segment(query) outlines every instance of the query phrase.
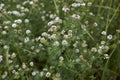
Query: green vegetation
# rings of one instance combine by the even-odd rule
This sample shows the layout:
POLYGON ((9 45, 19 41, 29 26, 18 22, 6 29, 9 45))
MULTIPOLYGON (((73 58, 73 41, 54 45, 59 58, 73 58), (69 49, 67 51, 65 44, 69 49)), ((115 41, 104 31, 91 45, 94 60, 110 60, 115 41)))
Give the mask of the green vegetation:
POLYGON ((120 23, 120 0, 0 0, 0 80, 120 80, 120 23))

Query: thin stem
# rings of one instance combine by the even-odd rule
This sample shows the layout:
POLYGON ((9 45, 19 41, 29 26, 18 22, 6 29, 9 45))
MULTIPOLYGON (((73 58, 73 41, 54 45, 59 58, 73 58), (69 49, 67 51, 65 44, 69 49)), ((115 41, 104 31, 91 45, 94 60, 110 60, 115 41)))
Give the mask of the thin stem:
POLYGON ((59 16, 59 11, 56 1, 57 0, 53 0, 56 10, 56 12, 59 16))
POLYGON ((109 61, 117 47, 117 44, 112 51, 109 57, 109 58, 106 63, 105 66, 103 73, 101 80, 104 80, 105 72, 106 68, 107 68, 109 61))
POLYGON ((109 27, 112 21, 116 15, 118 10, 119 10, 120 4, 115 11, 113 15, 108 24, 107 26, 106 24, 106 29, 105 30, 107 34, 107 32, 109 27))
POLYGON ((93 40, 94 40, 94 39, 90 33, 86 30, 85 30, 89 37, 93 40))
MULTIPOLYGON (((100 15, 101 7, 99 7, 97 13, 97 17, 100 15)), ((104 1, 105 0, 101 0, 100 6, 102 6, 104 1)))

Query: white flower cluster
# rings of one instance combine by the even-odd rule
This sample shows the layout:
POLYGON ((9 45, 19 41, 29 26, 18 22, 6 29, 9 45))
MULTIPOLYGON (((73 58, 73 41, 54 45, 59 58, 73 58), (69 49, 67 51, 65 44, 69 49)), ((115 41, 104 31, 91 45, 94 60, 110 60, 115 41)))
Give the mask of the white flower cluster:
POLYGON ((62 11, 66 12, 70 12, 70 9, 65 7, 64 8, 63 6, 62 11))
POLYGON ((62 23, 62 19, 61 19, 58 17, 54 18, 56 19, 50 21, 49 23, 48 21, 48 26, 50 26, 57 23, 62 23))
POLYGON ((3 56, 1 54, 0 57, 0 62, 3 60, 3 56))
POLYGON ((73 13, 72 18, 76 19, 80 19, 80 16, 78 14, 74 14, 73 13))
POLYGON ((2 10, 5 5, 6 4, 1 3, 0 6, 0 10, 2 10))

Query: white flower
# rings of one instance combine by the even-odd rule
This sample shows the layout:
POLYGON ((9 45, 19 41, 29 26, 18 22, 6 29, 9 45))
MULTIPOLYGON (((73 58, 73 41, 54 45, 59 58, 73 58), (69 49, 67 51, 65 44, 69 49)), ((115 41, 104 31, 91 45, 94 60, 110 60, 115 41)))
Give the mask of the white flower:
POLYGON ((44 73, 42 70, 40 73, 40 77, 43 77, 44 73))
POLYGON ((12 24, 12 27, 15 28, 17 27, 17 24, 13 23, 15 24, 12 24))
POLYGON ((2 9, 1 5, 0 7, 0 11, 2 9))
POLYGON ((17 70, 12 70, 13 75, 16 71, 17 70))
POLYGON ((39 46, 40 47, 44 46, 40 43, 39 46))
POLYGON ((20 12, 16 11, 12 11, 12 14, 16 16, 20 16, 20 12))
POLYGON ((35 52, 38 53, 41 51, 38 49, 36 49, 35 52))
POLYGON ((103 46, 106 42, 105 41, 101 41, 101 43, 103 46))
POLYGON ((29 4, 32 5, 33 5, 33 1, 30 1, 29 4))
POLYGON ((8 11, 7 14, 12 14, 12 11, 8 11))
POLYGON ((8 45, 3 45, 5 46, 2 48, 7 49, 10 47, 8 45))
POLYGON ((75 47, 77 47, 77 44, 75 43, 72 45, 75 47))
POLYGON ((46 42, 46 40, 43 36, 41 39, 40 37, 40 42, 42 43, 46 42))
POLYGON ((9 64, 13 63, 13 60, 8 60, 8 62, 9 64))
POLYGON ((72 30, 69 30, 68 33, 68 35, 72 35, 72 30))
POLYGON ((69 33, 68 36, 71 37, 72 37, 72 33, 69 33))
POLYGON ((29 10, 30 9, 26 8, 22 11, 25 12, 29 12, 29 10))
POLYGON ((64 34, 65 32, 65 30, 63 30, 62 29, 61 34, 64 34))
POLYGON ((19 68, 19 65, 15 65, 16 68, 19 68))
POLYGON ((5 26, 4 29, 8 29, 8 26, 5 26))
POLYGON ((97 50, 94 46, 91 50, 93 52, 97 52, 97 50))
POLYGON ((30 66, 33 66, 35 64, 32 62, 30 62, 30 66))
POLYGON ((83 3, 79 5, 84 6, 87 4, 83 3))
POLYGON ((8 33, 6 31, 2 31, 2 34, 5 35, 8 33))
POLYGON ((34 70, 32 73, 32 76, 35 76, 36 74, 36 72, 34 70))
POLYGON ((8 72, 6 70, 2 76, 2 80, 3 79, 8 75, 8 72))
POLYGON ((17 57, 16 56, 16 53, 13 52, 11 56, 13 58, 17 57))
POLYGON ((79 7, 80 5, 80 3, 74 3, 70 6, 75 7, 79 7))
POLYGON ((106 31, 102 31, 101 33, 102 35, 106 35, 107 34, 106 31))
POLYGON ((56 39, 56 34, 52 34, 51 37, 51 39, 56 39))
POLYGON ((45 16, 41 16, 41 18, 44 22, 45 20, 45 16))
POLYGON ((109 57, 109 55, 108 54, 104 54, 104 59, 108 59, 109 57))
POLYGON ((50 66, 50 70, 54 69, 56 67, 54 66, 50 66))
POLYGON ((91 12, 88 14, 91 16, 96 16, 91 12))
POLYGON ((57 41, 56 41, 52 44, 55 46, 59 46, 59 42, 57 41))
POLYGON ((87 47, 88 45, 86 43, 82 43, 82 47, 87 47))
POLYGON ((34 39, 37 41, 41 39, 41 36, 40 35, 39 37, 34 39))
POLYGON ((0 6, 3 7, 4 7, 5 4, 1 3, 0 6))
POLYGON ((20 9, 23 10, 26 8, 22 6, 21 5, 20 9))
POLYGON ((76 58, 75 62, 78 62, 76 63, 80 62, 80 59, 79 58, 76 58))
POLYGON ((25 23, 29 23, 29 19, 25 19, 24 21, 25 23))
POLYGON ((98 26, 98 25, 95 21, 93 25, 96 27, 98 26))
POLYGON ((73 13, 72 18, 76 19, 80 19, 80 16, 76 14, 74 14, 73 13))
POLYGON ((26 43, 30 41, 29 37, 27 37, 24 39, 24 43, 26 43))
POLYGON ((49 23, 48 21, 48 26, 50 26, 54 24, 54 21, 50 21, 49 23))
POLYGON ((109 49, 109 47, 108 46, 104 46, 104 50, 107 52, 109 49))
POLYGON ((61 61, 65 60, 64 59, 63 56, 60 56, 59 59, 61 61))
POLYGON ((0 57, 0 62, 3 60, 3 56, 1 54, 0 57))
POLYGON ((101 49, 104 49, 104 46, 102 45, 98 47, 101 49))
POLYGON ((46 77, 50 77, 51 75, 50 71, 49 73, 48 71, 46 74, 46 77))
POLYGON ((0 30, 2 27, 3 26, 0 26, 0 30))
POLYGON ((12 22, 10 21, 4 21, 3 24, 10 24, 12 22))
POLYGON ((51 13, 49 17, 52 19, 56 16, 52 14, 51 13))
POLYGON ((23 22, 21 21, 23 20, 19 19, 14 21, 15 23, 19 23, 19 24, 23 22))
POLYGON ((66 39, 70 37, 68 35, 64 35, 65 40, 66 39))
POLYGON ((63 40, 62 43, 63 46, 68 45, 68 42, 65 40, 63 40))
POLYGON ((107 37, 107 39, 111 40, 112 39, 112 35, 110 33, 107 37))
POLYGON ((117 29, 116 32, 120 33, 120 29, 117 29))
POLYGON ((2 75, 2 79, 6 79, 4 78, 8 75, 2 75))
POLYGON ((69 10, 71 9, 63 7, 62 10, 62 11, 67 12, 71 11, 69 10))
POLYGON ((43 68, 43 71, 48 71, 48 69, 47 68, 43 68))
POLYGON ((36 46, 31 46, 32 51, 35 47, 36 46))
POLYGON ((58 28, 54 25, 52 25, 50 29, 47 31, 54 31, 58 28))
POLYGON ((20 8, 22 6, 18 4, 17 3, 16 8, 20 8))
POLYGON ((45 32, 44 31, 41 35, 44 37, 47 37, 48 34, 45 32))
POLYGON ((26 30, 26 34, 28 34, 32 32, 30 30, 26 30))
POLYGON ((20 42, 19 45, 22 46, 23 44, 24 43, 20 42))
POLYGON ((81 28, 84 30, 86 30, 86 25, 81 25, 81 28))
POLYGON ((80 40, 80 37, 79 36, 75 37, 79 40, 80 40))
POLYGON ((92 2, 88 2, 87 5, 90 6, 92 5, 92 2))
POLYGON ((23 70, 24 69, 27 67, 25 63, 23 63, 22 66, 23 70))
POLYGON ((16 72, 15 71, 15 75, 18 75, 20 73, 16 72))
POLYGON ((102 49, 99 48, 98 51, 99 54, 102 54, 102 49))
POLYGON ((79 49, 76 49, 75 52, 78 53, 80 52, 79 49))
POLYGON ((62 23, 62 20, 58 17, 56 17, 54 21, 55 23, 59 22, 57 23, 62 23))
POLYGON ((60 73, 55 73, 57 74, 54 76, 59 77, 61 76, 60 73))
POLYGON ((25 13, 21 13, 20 17, 21 16, 25 16, 25 13))

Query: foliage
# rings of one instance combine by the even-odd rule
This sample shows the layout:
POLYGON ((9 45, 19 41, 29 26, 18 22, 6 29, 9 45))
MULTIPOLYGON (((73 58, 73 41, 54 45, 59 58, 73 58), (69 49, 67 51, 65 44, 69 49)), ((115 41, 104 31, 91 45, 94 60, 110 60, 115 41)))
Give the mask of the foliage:
POLYGON ((0 3, 0 80, 40 80, 120 80, 120 50, 120 22, 119 17, 120 19, 120 7, 119 0, 79 0, 5 0, 7 1, 1 0, 0 3))

